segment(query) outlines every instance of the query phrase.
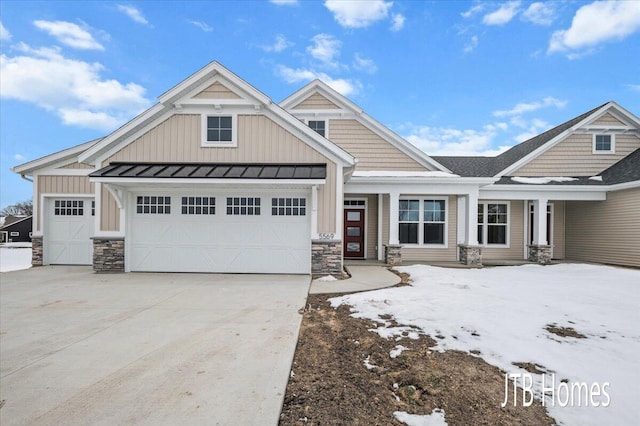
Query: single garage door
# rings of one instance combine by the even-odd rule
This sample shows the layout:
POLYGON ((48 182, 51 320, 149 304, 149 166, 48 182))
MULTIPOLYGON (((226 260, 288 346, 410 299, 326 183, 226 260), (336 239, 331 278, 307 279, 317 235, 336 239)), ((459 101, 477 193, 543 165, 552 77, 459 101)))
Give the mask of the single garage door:
POLYGON ((44 249, 45 263, 50 264, 81 265, 92 265, 92 243, 91 238, 93 226, 92 205, 92 198, 55 198, 48 200, 48 204, 44 235, 45 251, 44 249))
POLYGON ((240 194, 232 192, 202 193, 134 193, 129 204, 129 262, 131 271, 190 272, 243 273, 275 273, 310 274, 311 263, 309 192, 293 192, 263 191, 240 194))

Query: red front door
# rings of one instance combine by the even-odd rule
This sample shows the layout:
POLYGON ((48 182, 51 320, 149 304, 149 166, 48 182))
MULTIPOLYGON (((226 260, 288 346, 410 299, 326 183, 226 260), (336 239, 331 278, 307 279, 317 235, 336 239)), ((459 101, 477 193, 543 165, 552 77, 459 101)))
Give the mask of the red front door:
POLYGON ((364 258, 364 234, 365 230, 364 215, 364 209, 344 209, 344 258, 364 258))

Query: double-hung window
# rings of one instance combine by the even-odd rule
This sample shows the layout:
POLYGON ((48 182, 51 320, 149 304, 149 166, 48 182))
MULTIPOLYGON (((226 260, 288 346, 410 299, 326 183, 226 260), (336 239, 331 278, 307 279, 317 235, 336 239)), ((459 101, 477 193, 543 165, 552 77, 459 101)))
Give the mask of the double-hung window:
POLYGON ((478 204, 478 243, 484 245, 496 245, 505 246, 509 244, 508 236, 509 232, 509 203, 498 203, 488 202, 478 204))
POLYGON ((399 200, 399 240, 401 244, 428 245, 435 245, 442 246, 446 245, 446 212, 447 204, 445 199, 415 198, 417 199, 403 199, 399 200))

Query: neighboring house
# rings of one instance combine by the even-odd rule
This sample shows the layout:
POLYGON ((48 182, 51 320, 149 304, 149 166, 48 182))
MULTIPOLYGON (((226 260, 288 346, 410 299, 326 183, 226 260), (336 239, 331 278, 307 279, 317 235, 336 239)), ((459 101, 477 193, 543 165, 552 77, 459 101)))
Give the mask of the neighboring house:
POLYGON ((32 216, 13 216, 11 215, 3 218, 2 226, 0 226, 0 243, 14 242, 31 242, 32 226, 32 216))
POLYGON ((33 264, 93 264, 95 271, 143 271, 342 274, 343 259, 375 259, 398 265, 402 260, 426 262, 458 261, 479 266, 483 260, 529 260, 546 263, 555 258, 640 266, 640 165, 640 119, 612 101, 516 146, 497 157, 430 157, 366 114, 359 107, 317 79, 278 104, 215 61, 160 96, 159 103, 105 137, 14 167, 15 173, 32 176, 34 189, 33 264))

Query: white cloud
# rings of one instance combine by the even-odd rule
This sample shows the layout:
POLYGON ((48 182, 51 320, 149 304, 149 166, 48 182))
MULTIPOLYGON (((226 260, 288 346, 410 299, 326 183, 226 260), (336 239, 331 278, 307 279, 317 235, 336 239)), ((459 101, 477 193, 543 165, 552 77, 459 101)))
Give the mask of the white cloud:
POLYGON ((21 154, 18 153, 13 156, 14 160, 18 161, 22 161, 26 159, 26 157, 21 154))
POLYGON ((555 31, 552 35, 548 49, 548 53, 587 49, 593 48, 599 44, 614 40, 621 40, 640 30, 640 1, 597 1, 596 2, 580 7, 573 18, 570 29, 555 31))
POLYGON ((348 28, 364 28, 369 26, 375 22, 386 18, 393 3, 380 0, 363 1, 353 0, 325 0, 324 6, 332 12, 336 21, 342 26, 348 28))
POLYGON ((547 97, 540 101, 536 101, 528 103, 518 103, 516 106, 509 110, 502 110, 494 111, 493 115, 497 117, 502 117, 519 116, 523 114, 531 112, 547 107, 554 107, 560 109, 564 107, 567 102, 562 100, 557 99, 553 97, 547 97))
POLYGON ((512 1, 502 4, 499 9, 487 14, 483 18, 483 23, 486 25, 503 25, 511 21, 517 13, 520 6, 521 2, 520 0, 515 0, 517 1, 512 1))
POLYGON ((279 53, 283 51, 295 44, 289 41, 288 41, 284 35, 278 34, 275 38, 274 44, 261 46, 259 47, 266 52, 272 52, 279 53))
POLYGON ((13 99, 34 104, 58 115, 65 124, 75 125, 108 131, 122 124, 135 115, 141 112, 150 105, 150 101, 144 97, 145 89, 141 86, 134 83, 123 84, 113 79, 106 79, 100 75, 104 70, 104 66, 99 63, 90 63, 64 57, 59 48, 46 48, 34 49, 23 43, 19 43, 16 48, 21 54, 11 57, 4 54, 0 55, 0 71, 3 81, 0 91, 0 97, 7 99, 13 99))
POLYGON ((354 57, 353 64, 353 68, 360 71, 364 71, 371 74, 377 72, 377 67, 374 61, 371 59, 360 56, 357 52, 354 57))
POLYGON ((460 129, 441 127, 419 126, 413 126, 408 134, 403 137, 420 149, 430 155, 447 155, 468 156, 475 155, 492 156, 500 154, 509 148, 509 146, 500 146, 494 149, 492 145, 500 130, 505 130, 506 123, 497 123, 494 125, 490 124, 485 126, 480 130, 470 129, 460 129))
POLYGON ((627 87, 633 91, 635 91, 640 92, 640 84, 628 84, 627 87))
POLYGON ((478 46, 479 42, 477 35, 473 35, 470 39, 465 45, 463 50, 465 53, 469 53, 473 51, 478 46))
POLYGON ((276 67, 276 73, 288 83, 293 83, 308 82, 317 79, 322 81, 344 96, 357 95, 362 88, 362 84, 358 80, 340 79, 335 79, 326 74, 307 69, 295 69, 280 65, 276 67))
POLYGON ((269 0, 270 3, 277 5, 296 5, 298 2, 298 0, 269 0))
POLYGON ((397 32, 403 29, 406 19, 402 14, 394 14, 392 17, 392 22, 391 31, 396 32, 397 32))
POLYGON ((0 20, 0 41, 7 41, 11 40, 12 36, 10 32, 4 26, 0 20))
POLYGON ((485 5, 484 3, 480 3, 473 6, 468 10, 460 14, 464 18, 469 18, 481 12, 485 9, 485 5))
POLYGON ((313 45, 308 46, 306 50, 310 55, 324 64, 330 66, 335 67, 338 65, 333 59, 340 54, 341 42, 331 35, 321 33, 312 38, 313 45))
POLYGON ((551 25, 555 17, 556 12, 553 3, 536 2, 531 4, 522 14, 522 19, 535 24, 547 26, 551 25))
POLYGON ((191 20, 187 20, 188 23, 195 26, 205 32, 211 32, 213 31, 213 27, 204 22, 200 21, 191 20))
POLYGON ((53 21, 37 20, 33 22, 35 27, 46 32, 55 38, 61 43, 73 48, 87 50, 104 50, 104 47, 97 41, 93 37, 90 33, 76 24, 64 21, 53 21))
POLYGON ((135 7, 127 5, 122 5, 118 4, 120 5, 116 5, 117 10, 123 13, 136 22, 145 25, 149 25, 148 21, 143 15, 141 11, 135 7))

